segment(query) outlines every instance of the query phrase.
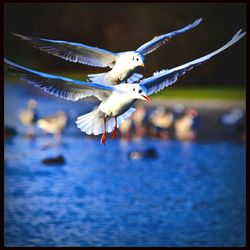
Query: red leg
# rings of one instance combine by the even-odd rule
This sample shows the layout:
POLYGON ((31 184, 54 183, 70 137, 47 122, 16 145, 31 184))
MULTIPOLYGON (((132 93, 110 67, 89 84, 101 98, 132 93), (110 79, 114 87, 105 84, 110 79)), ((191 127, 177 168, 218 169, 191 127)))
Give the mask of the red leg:
POLYGON ((104 144, 105 146, 106 138, 106 117, 104 117, 104 131, 101 138, 101 144, 104 144))
POLYGON ((117 117, 115 117, 115 125, 114 130, 113 130, 111 135, 113 140, 117 135, 117 117))

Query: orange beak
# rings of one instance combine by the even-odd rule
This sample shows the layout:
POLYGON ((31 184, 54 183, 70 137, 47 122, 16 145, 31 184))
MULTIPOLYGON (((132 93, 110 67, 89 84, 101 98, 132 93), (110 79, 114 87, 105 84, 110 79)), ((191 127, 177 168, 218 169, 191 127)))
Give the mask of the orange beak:
POLYGON ((144 68, 145 68, 145 66, 143 62, 140 66, 144 68))
POLYGON ((146 101, 151 102, 151 98, 148 96, 141 95, 145 98, 146 101))

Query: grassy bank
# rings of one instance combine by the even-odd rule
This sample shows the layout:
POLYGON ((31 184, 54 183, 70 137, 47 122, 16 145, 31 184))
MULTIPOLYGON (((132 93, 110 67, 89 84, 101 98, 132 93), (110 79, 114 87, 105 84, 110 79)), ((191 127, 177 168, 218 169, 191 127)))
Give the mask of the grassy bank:
POLYGON ((245 88, 241 87, 217 87, 211 86, 213 87, 201 87, 203 88, 195 87, 170 87, 168 88, 164 91, 159 92, 154 96, 160 99, 177 99, 198 100, 219 100, 223 101, 224 99, 225 101, 232 100, 245 102, 246 95, 245 88))

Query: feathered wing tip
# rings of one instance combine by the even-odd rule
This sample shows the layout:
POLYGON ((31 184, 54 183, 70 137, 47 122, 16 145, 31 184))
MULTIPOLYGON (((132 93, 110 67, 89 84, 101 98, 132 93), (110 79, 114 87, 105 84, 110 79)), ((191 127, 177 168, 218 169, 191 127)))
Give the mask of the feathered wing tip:
MULTIPOLYGON (((100 110, 96 109, 94 111, 78 117, 76 121, 77 127, 82 131, 89 135, 93 134, 96 135, 102 134, 104 131, 104 115, 100 110)), ((126 120, 130 117, 135 110, 135 108, 130 108, 130 109, 121 115, 117 118, 117 127, 118 127, 126 120)), ((112 117, 111 118, 107 118, 106 125, 106 132, 110 134, 113 130, 115 125, 115 119, 116 118, 112 117)))
POLYGON ((105 72, 105 73, 92 74, 88 74, 88 78, 89 78, 91 82, 100 83, 100 84, 113 85, 117 84, 117 83, 114 79, 110 77, 109 72, 105 72))

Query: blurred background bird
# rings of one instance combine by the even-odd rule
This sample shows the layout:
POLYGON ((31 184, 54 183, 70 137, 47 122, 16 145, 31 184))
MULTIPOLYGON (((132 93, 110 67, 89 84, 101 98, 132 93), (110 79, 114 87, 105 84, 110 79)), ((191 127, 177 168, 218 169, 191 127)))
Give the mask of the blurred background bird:
POLYGON ((34 125, 37 119, 38 119, 36 111, 37 107, 37 103, 36 100, 32 99, 31 98, 28 102, 28 107, 27 109, 20 112, 19 117, 20 120, 22 124, 26 126, 27 128, 25 136, 30 139, 34 138, 35 134, 34 125))
POLYGON ((159 137, 163 139, 168 139, 169 137, 169 132, 170 128, 172 125, 174 120, 174 116, 172 112, 164 107, 162 106, 160 106, 156 108, 156 109, 152 114, 150 117, 150 121, 152 125, 152 132, 154 137, 159 137))
POLYGON ((54 135, 55 141, 58 146, 61 142, 61 135, 63 130, 66 126, 67 122, 67 116, 65 112, 64 111, 60 111, 56 113, 56 114, 48 116, 37 121, 37 126, 41 129, 46 133, 50 133, 54 135))
POLYGON ((185 112, 184 116, 176 120, 175 125, 175 134, 177 138, 177 139, 185 141, 193 140, 195 139, 197 135, 198 119, 198 111, 192 107, 185 112))
POLYGON ((145 120, 146 122, 147 114, 146 109, 144 105, 140 103, 136 106, 136 111, 134 112, 132 116, 132 120, 135 132, 135 137, 138 138, 142 138, 146 133, 145 120))

